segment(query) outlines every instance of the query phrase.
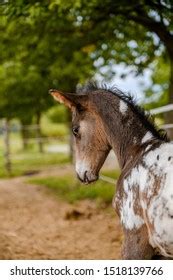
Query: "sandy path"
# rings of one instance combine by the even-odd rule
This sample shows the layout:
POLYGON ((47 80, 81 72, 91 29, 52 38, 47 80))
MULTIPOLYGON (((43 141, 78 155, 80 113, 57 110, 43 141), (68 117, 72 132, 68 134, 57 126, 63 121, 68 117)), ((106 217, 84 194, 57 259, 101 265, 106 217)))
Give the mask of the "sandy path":
POLYGON ((106 209, 98 209, 93 202, 85 201, 72 205, 60 200, 43 187, 27 184, 24 177, 21 177, 13 179, 5 180, 0 180, 0 259, 116 259, 120 258, 120 249, 121 233, 119 227, 118 219, 111 207, 106 209))

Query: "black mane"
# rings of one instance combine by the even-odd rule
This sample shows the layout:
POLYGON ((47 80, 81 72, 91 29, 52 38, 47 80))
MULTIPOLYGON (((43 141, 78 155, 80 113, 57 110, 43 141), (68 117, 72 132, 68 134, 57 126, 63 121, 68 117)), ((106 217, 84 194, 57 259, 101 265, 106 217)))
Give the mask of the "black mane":
POLYGON ((94 81, 90 81, 83 86, 78 88, 77 91, 78 94, 87 94, 87 93, 96 91, 100 90, 104 90, 113 94, 114 95, 118 96, 120 99, 124 101, 129 105, 133 112, 137 114, 140 120, 144 125, 153 135, 154 136, 160 140, 168 142, 169 140, 167 136, 167 133, 162 129, 158 129, 155 124, 153 116, 149 113, 145 111, 142 107, 138 106, 134 98, 130 93, 126 94, 124 93, 115 86, 110 87, 105 84, 104 84, 100 86, 94 81))

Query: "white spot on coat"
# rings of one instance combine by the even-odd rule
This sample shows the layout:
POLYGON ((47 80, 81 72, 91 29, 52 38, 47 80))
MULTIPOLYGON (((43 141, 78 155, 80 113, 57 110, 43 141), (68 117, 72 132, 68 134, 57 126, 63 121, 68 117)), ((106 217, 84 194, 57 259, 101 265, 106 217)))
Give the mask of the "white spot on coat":
POLYGON ((131 230, 135 228, 136 229, 140 228, 144 223, 144 221, 142 217, 136 214, 135 214, 133 206, 134 206, 134 202, 133 193, 132 191, 129 191, 127 198, 123 200, 123 203, 121 211, 121 222, 125 228, 131 230))
POLYGON ((133 143, 136 144, 137 142, 137 138, 135 136, 133 139, 133 143))
POLYGON ((124 115, 128 109, 128 107, 127 103, 126 103, 122 100, 120 100, 119 107, 120 112, 124 115))
POLYGON ((144 156, 143 160, 146 166, 139 165, 132 169, 131 173, 124 181, 124 196, 122 200, 122 206, 120 210, 121 220, 122 223, 125 228, 131 230, 135 228, 138 229, 145 223, 148 229, 149 241, 152 247, 160 251, 160 253, 166 257, 173 257, 173 181, 173 144, 169 143, 164 143, 158 148, 149 152, 148 154, 144 156), (135 213, 134 209, 136 209, 135 203, 137 198, 144 212, 140 216, 135 213), (139 198, 137 197, 139 189, 139 198))
POLYGON ((139 173, 138 172, 139 183, 140 191, 142 192, 148 187, 147 183, 148 177, 148 170, 142 166, 141 165, 138 167, 139 173))
POLYGON ((151 147, 152 145, 151 144, 147 146, 145 150, 146 151, 148 151, 151 147))
POLYGON ((144 157, 144 161, 147 166, 147 167, 152 168, 154 173, 160 175, 164 170, 165 172, 167 167, 169 169, 171 166, 173 170, 173 167, 172 160, 168 160, 171 156, 173 159, 173 144, 171 143, 165 143, 161 145, 160 146, 160 147, 156 149, 151 151, 144 157), (159 159, 157 159, 158 157, 159 155, 159 159))
POLYGON ((172 199, 173 195, 173 163, 171 159, 173 156, 173 144, 169 143, 164 143, 158 148, 150 152, 144 157, 144 161, 148 168, 150 177, 149 177, 146 185, 143 189, 147 195, 148 198, 152 198, 147 208, 147 213, 149 223, 153 224, 153 229, 150 234, 150 244, 154 247, 159 249, 162 255, 167 256, 173 257, 173 201, 172 199), (156 194, 153 196, 155 188, 156 179, 158 177, 160 186, 156 194))
POLYGON ((144 136, 142 139, 142 143, 144 143, 153 138, 153 137, 152 133, 148 131, 144 136))
POLYGON ((133 188, 139 186, 139 172, 137 168, 133 168, 131 174, 124 182, 124 190, 127 196, 128 197, 124 197, 123 202, 123 204, 121 210, 121 221, 125 228, 131 230, 135 228, 136 229, 140 228, 144 223, 143 217, 142 217, 138 215, 134 212, 134 206, 136 195, 133 188))

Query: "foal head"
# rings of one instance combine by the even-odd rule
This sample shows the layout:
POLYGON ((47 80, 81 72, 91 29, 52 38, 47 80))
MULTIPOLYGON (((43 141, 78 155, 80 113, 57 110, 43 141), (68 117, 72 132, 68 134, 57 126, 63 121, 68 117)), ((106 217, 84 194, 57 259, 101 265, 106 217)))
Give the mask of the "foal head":
POLYGON ((92 100, 92 95, 88 94, 79 94, 63 93, 59 91, 55 90, 50 90, 50 92, 54 98, 54 99, 68 107, 72 113, 72 130, 74 137, 75 141, 75 150, 76 170, 78 177, 83 183, 87 184, 97 180, 98 178, 99 171, 103 164, 110 150, 110 148, 103 125, 101 119, 97 113, 96 109, 92 100))

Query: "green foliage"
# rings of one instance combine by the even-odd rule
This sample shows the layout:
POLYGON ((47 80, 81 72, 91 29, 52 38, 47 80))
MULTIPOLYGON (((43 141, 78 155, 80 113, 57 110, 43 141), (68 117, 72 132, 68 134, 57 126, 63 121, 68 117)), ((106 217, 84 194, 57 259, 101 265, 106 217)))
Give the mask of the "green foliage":
POLYGON ((153 69, 153 73, 151 77, 152 82, 151 86, 146 89, 145 94, 146 106, 145 104, 146 109, 151 109, 151 108, 163 106, 167 104, 169 100, 169 66, 167 61, 166 61, 161 57, 154 62, 153 69))
MULTIPOLYGON (((164 64, 173 64, 173 40, 172 1, 157 1, 135 0, 131 1, 125 0, 120 1, 108 0, 104 1, 96 0, 89 1, 83 0, 66 1, 62 0, 44 0, 40 1, 14 0, 1 6, 0 21, 1 36, 0 41, 0 81, 1 85, 0 92, 0 117, 12 118, 17 117, 23 122, 28 123, 32 121, 34 116, 46 111, 54 104, 48 93, 48 89, 54 87, 67 91, 74 91, 77 84, 83 82, 93 76, 96 72, 107 78, 111 78, 115 74, 113 66, 119 63, 123 63, 127 65, 133 65, 133 72, 138 75, 158 57, 161 56, 164 64)), ((164 103, 168 99, 164 95, 164 103)), ((148 96, 152 93, 148 91, 148 96)))
POLYGON ((57 87, 66 90, 75 90, 76 84, 80 81, 84 81, 85 77, 90 77, 92 72, 92 63, 90 58, 81 51, 82 42, 78 39, 79 35, 74 24, 74 17, 60 9, 60 5, 55 1, 45 1, 10 1, 1 7, 0 22, 0 29, 2 32, 0 39, 1 64, 0 69, 0 80, 1 84, 0 93, 1 102, 0 107, 0 117, 5 117, 10 118, 17 117, 23 122, 31 122, 34 116, 40 114, 48 109, 54 104, 51 96, 48 95, 48 90, 53 87, 57 87))
MULTIPOLYGON (((155 32, 158 36, 159 30, 164 24, 163 18, 169 24, 165 24, 165 32, 171 32, 173 27, 171 17, 171 8, 168 3, 167 8, 159 9, 158 5, 152 3, 144 0, 136 1, 132 1, 124 0, 119 2, 112 0, 101 1, 99 0, 92 1, 81 0, 69 1, 67 5, 62 5, 62 9, 67 11, 67 9, 73 12, 71 13, 76 15, 76 20, 81 32, 81 38, 85 37, 85 50, 88 46, 92 46, 92 57, 96 60, 102 57, 103 59, 99 61, 98 71, 101 65, 111 66, 115 63, 120 63, 124 62, 126 64, 135 66, 134 70, 139 73, 149 65, 157 55, 163 54, 163 46, 165 42, 160 42, 154 38, 152 32, 155 32), (158 23, 155 29, 153 27, 155 22, 158 23)), ((65 1, 58 1, 62 4, 65 1)), ((163 6, 167 4, 164 2, 163 6)))
POLYGON ((48 110, 46 114, 48 118, 49 118, 52 123, 66 123, 68 121, 67 112, 66 108, 62 105, 56 106, 58 105, 54 106, 48 110))
MULTIPOLYGON (((92 1, 81 0, 69 1, 61 9, 72 11, 76 16, 77 25, 81 31, 81 37, 85 36, 85 47, 82 49, 92 49, 90 55, 93 59, 97 72, 100 72, 102 76, 112 77, 114 65, 120 63, 127 65, 133 66, 132 70, 135 75, 141 74, 146 67, 151 67, 159 56, 168 69, 168 75, 172 76, 171 80, 166 77, 167 80, 166 91, 164 86, 162 93, 155 98, 155 92, 153 98, 164 104, 173 99, 173 90, 172 91, 170 82, 172 79, 172 88, 173 88, 173 74, 170 70, 173 66, 173 24, 172 17, 173 5, 172 1, 158 1, 136 0, 130 1, 126 0, 120 1, 108 0, 104 1, 96 0, 92 1), (169 94, 167 90, 168 86, 170 87, 169 94)), ((148 95, 152 95, 153 91, 148 91, 148 95)), ((65 2, 62 0, 57 2, 63 4, 65 2)))
MULTIPOLYGON (((67 176, 51 177, 41 178, 37 178, 29 180, 30 183, 41 185, 45 186, 54 192, 55 194, 69 202, 73 203, 76 201, 86 199, 98 200, 98 201, 107 203, 111 203, 113 196, 115 192, 115 186, 109 183, 106 183, 100 180, 94 183, 90 186, 84 186, 71 175, 65 175, 67 176)), ((103 173, 108 176, 112 176, 112 178, 117 178, 119 174, 119 171, 108 171, 103 173)))
MULTIPOLYGON (((43 115, 41 119, 41 128, 42 134, 43 136, 52 137, 57 137, 61 138, 62 136, 62 139, 68 136, 69 132, 69 129, 67 124, 62 122, 59 122, 59 119, 55 124, 47 115, 47 113, 43 115)), ((64 106, 63 109, 64 111, 64 106)), ((59 107, 58 105, 57 107, 59 107)), ((54 106, 53 108, 55 108, 54 106)))

